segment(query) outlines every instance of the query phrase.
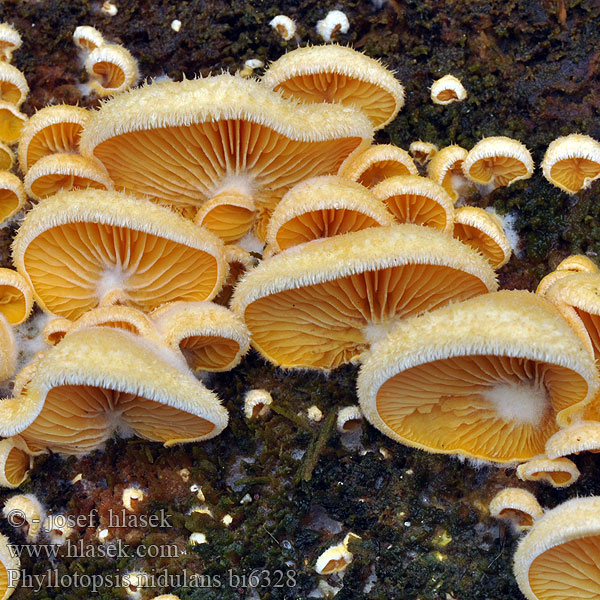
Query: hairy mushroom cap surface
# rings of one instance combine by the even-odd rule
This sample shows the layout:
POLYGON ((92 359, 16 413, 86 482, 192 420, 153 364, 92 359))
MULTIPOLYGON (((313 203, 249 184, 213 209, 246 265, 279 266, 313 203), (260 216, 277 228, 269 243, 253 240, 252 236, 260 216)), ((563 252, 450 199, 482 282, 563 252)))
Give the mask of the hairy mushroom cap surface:
POLYGON ((20 107, 29 92, 29 87, 23 73, 18 69, 7 62, 0 61, 0 100, 6 101, 18 107, 20 107))
POLYGON ((592 600, 600 597, 600 498, 595 497, 571 499, 551 510, 535 522, 529 533, 520 541, 514 556, 514 571, 520 590, 528 600, 592 600))
POLYGON ((571 255, 559 263, 555 270, 543 277, 536 290, 537 294, 545 295, 550 286, 557 280, 573 272, 580 272, 595 273, 599 272, 598 266, 589 258, 583 255, 571 255))
POLYGON ((360 149, 349 156, 340 167, 338 175, 359 183, 370 188, 389 177, 404 175, 418 175, 418 170, 409 154, 403 149, 393 145, 381 144, 370 146, 364 150, 360 149))
POLYGON ((401 323, 386 338, 373 346, 362 366, 358 379, 358 395, 364 415, 378 429, 396 441, 432 452, 462 455, 500 463, 523 462, 543 453, 547 439, 572 419, 595 395, 599 387, 598 376, 592 358, 578 338, 551 303, 539 296, 525 291, 502 291, 453 304, 401 323))
POLYGON ((136 84, 139 74, 137 63, 129 51, 122 46, 113 44, 105 44, 92 50, 85 61, 85 69, 91 78, 90 87, 100 96, 109 96, 127 90, 136 84))
POLYGON ((299 48, 284 55, 270 65, 263 76, 262 83, 266 86, 280 92, 286 97, 294 97, 308 103, 340 103, 358 108, 368 116, 376 130, 382 128, 394 119, 404 104, 404 88, 389 70, 383 66, 381 62, 351 48, 333 44, 327 45, 299 48))
POLYGON ((15 105, 9 102, 0 99, 0 141, 11 144, 17 142, 21 134, 22 129, 27 120, 27 115, 21 113, 15 105))
POLYGON ((418 140, 411 143, 409 147, 409 151, 415 162, 421 165, 424 165, 429 162, 438 151, 438 146, 432 143, 421 141, 423 140, 418 140))
POLYGON ((483 209, 476 207, 466 206, 457 209, 454 215, 454 237, 471 246, 482 253, 490 262, 494 269, 498 269, 507 263, 511 255, 511 246, 500 221, 495 215, 483 209))
POLYGON ((60 342, 69 331, 74 323, 70 320, 62 317, 58 317, 49 321, 44 327, 42 331, 42 336, 47 345, 54 346, 60 342))
POLYGON ((13 488, 19 487, 25 480, 33 465, 33 457, 29 452, 27 446, 19 436, 14 436, 0 440, 0 487, 13 488))
POLYGON ((466 90, 460 80, 452 75, 448 74, 433 82, 430 92, 430 96, 433 103, 441 105, 447 105, 459 101, 463 101, 467 96, 466 90))
POLYGON ((298 184, 288 191, 274 211, 269 223, 266 240, 268 245, 275 253, 307 241, 334 236, 371 227, 392 225, 394 220, 381 202, 364 186, 339 176, 322 176, 309 179, 298 184))
POLYGON ((600 176, 600 143, 589 136, 580 134, 573 134, 557 138, 548 146, 541 165, 544 176, 549 182, 569 194, 573 194, 590 186, 592 182, 600 176))
POLYGON ((309 176, 335 173, 344 159, 358 147, 369 142, 372 136, 372 128, 367 118, 355 110, 337 105, 304 105, 286 100, 253 80, 224 74, 218 76, 179 82, 156 82, 119 95, 104 103, 90 118, 81 139, 81 154, 96 157, 104 164, 117 188, 180 208, 190 207, 197 208, 209 199, 234 193, 248 196, 254 201, 257 212, 268 214, 291 186, 309 176))
POLYGON ((8 520, 10 525, 17 528, 21 528, 28 542, 36 542, 40 533, 45 517, 46 512, 44 507, 34 494, 18 494, 7 499, 4 504, 2 512, 4 517, 8 520))
POLYGON ((14 163, 14 154, 10 147, 0 141, 0 171, 9 171, 12 167, 14 163))
POLYGON ((212 299, 221 288, 227 272, 221 241, 215 236, 163 207, 120 193, 89 189, 60 193, 45 200, 27 213, 13 244, 13 259, 18 270, 33 286, 35 299, 45 311, 72 319, 101 304, 126 304, 147 312, 166 302, 182 300, 197 301, 212 299))
POLYGON ((250 338, 248 329, 238 316, 225 307, 209 302, 179 302, 159 308, 151 316, 168 346, 178 353, 181 352, 192 369, 196 371, 202 370, 220 372, 229 370, 237 366, 250 347, 250 338))
POLYGON ((351 361, 355 361, 373 340, 385 334, 395 319, 421 313, 454 301, 469 298, 496 288, 495 276, 489 264, 470 248, 448 236, 429 228, 412 225, 396 225, 388 227, 377 227, 321 240, 316 240, 287 250, 261 263, 239 282, 232 299, 232 310, 244 319, 251 333, 253 346, 267 359, 280 366, 330 369, 351 361))
POLYGON ((91 26, 79 26, 74 30, 73 37, 73 41, 76 46, 81 49, 90 52, 105 44, 104 38, 98 30, 91 26))
POLYGON ((543 481, 557 488, 567 487, 576 482, 580 475, 580 472, 575 464, 570 460, 563 457, 554 459, 544 458, 536 458, 522 464, 517 467, 517 476, 524 481, 543 481))
POLYGON ((22 209, 26 200, 26 195, 24 186, 20 179, 14 174, 7 172, 0 172, 0 224, 9 219, 22 209))
POLYGON ((66 153, 59 153, 45 156, 39 159, 28 171, 24 179, 24 185, 28 195, 37 200, 42 200, 57 193, 78 189, 94 188, 104 190, 110 190, 113 186, 111 179, 101 163, 76 154, 66 153))
POLYGON ((208 439, 218 435, 227 425, 227 414, 214 393, 210 392, 168 351, 125 331, 109 328, 91 328, 72 333, 43 356, 28 385, 19 398, 7 399, 0 402, 0 430, 3 435, 12 435, 21 432, 25 441, 64 454, 82 455, 100 447, 116 432, 126 436, 133 434, 148 440, 162 442, 167 446, 180 443, 208 439))
POLYGON ((457 145, 454 145, 443 148, 435 153, 427 166, 427 173, 428 177, 443 187, 448 193, 455 203, 458 198, 461 182, 456 180, 461 180, 464 176, 462 170, 463 163, 468 154, 467 150, 457 145))
POLYGON ((2 534, 0 534, 0 600, 7 600, 17 588, 20 578, 14 575, 21 572, 21 565, 20 560, 15 551, 10 548, 10 540, 2 534))
POLYGON ((0 312, 0 381, 4 381, 12 376, 16 368, 17 350, 15 337, 12 328, 4 315, 0 312))
POLYGON ((568 427, 562 428, 549 438, 546 444, 545 453, 549 458, 554 459, 587 451, 595 453, 600 452, 600 423, 596 421, 588 421, 584 420, 576 423, 568 427))
POLYGON ((492 517, 511 520, 519 531, 530 529, 535 521, 543 516, 544 511, 533 494, 526 490, 512 487, 503 489, 494 496, 489 505, 489 510, 492 517))
POLYGON ((20 35, 14 27, 7 23, 0 23, 0 61, 5 61, 10 62, 12 58, 12 53, 22 45, 22 40, 20 35))
POLYGON ((530 178, 533 172, 534 166, 531 155, 525 145, 517 140, 502 136, 483 138, 470 150, 463 162, 462 168, 466 177, 476 183, 483 184, 493 183, 495 187, 508 186, 519 180, 530 178))
POLYGON ((270 411, 270 407, 273 401, 271 395, 267 390, 261 389, 254 389, 247 392, 244 397, 244 414, 247 419, 254 419, 266 416, 270 411))
POLYGON ((77 152, 79 140, 83 127, 90 114, 85 108, 67 105, 56 105, 43 108, 35 113, 27 122, 23 129, 19 139, 18 154, 20 169, 25 173, 41 158, 54 153, 77 152))
POLYGON ((453 228, 454 214, 453 200, 442 186, 427 178, 414 175, 404 175, 385 179, 372 189, 373 193, 388 209, 399 223, 411 223, 431 227, 445 233, 451 233, 453 228))
POLYGON ((29 316, 31 312, 33 304, 33 295, 31 287, 22 275, 12 269, 4 268, 0 268, 0 311, 11 325, 17 325, 25 321, 29 316))
POLYGON ((352 406, 347 406, 339 410, 336 421, 336 427, 339 433, 343 434, 352 432, 360 429, 363 420, 363 416, 359 406, 356 405, 352 406))
POLYGON ((296 25, 294 21, 289 17, 285 15, 277 15, 268 23, 286 42, 293 38, 296 32, 296 25))

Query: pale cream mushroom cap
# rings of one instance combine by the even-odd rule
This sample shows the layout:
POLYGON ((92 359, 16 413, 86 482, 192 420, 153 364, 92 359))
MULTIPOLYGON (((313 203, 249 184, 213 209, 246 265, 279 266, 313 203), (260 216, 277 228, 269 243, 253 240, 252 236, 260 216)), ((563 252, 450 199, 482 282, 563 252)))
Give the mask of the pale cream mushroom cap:
POLYGON ((2 511, 4 518, 8 519, 10 525, 14 527, 19 526, 18 521, 22 520, 22 525, 26 539, 30 542, 36 542, 40 533, 46 514, 45 508, 35 495, 31 494, 18 494, 7 499, 4 504, 2 511))
POLYGON ((567 458, 562 457, 553 459, 547 458, 536 458, 529 461, 518 466, 516 473, 520 480, 527 481, 543 481, 551 485, 556 488, 560 488, 569 486, 576 482, 580 475, 580 472, 575 464, 567 458))
POLYGON ((24 186, 18 176, 8 172, 0 172, 0 223, 7 221, 23 208, 26 201, 26 195, 24 186))
POLYGON ((589 187, 600 175, 600 142, 586 135, 578 134, 572 134, 567 136, 560 137, 551 142, 546 151, 541 165, 544 176, 549 182, 569 194, 574 194, 581 190, 589 187))
POLYGON ((108 328, 91 328, 72 333, 56 346, 45 353, 26 388, 19 398, 0 400, 0 434, 7 436, 21 433, 26 443, 38 445, 66 455, 82 455, 100 447, 117 431, 124 435, 134 434, 152 441, 159 441, 168 446, 180 443, 209 439, 219 434, 227 426, 228 416, 215 394, 206 389, 169 351, 125 331, 108 328))
POLYGON ((430 92, 430 96, 433 103, 441 105, 447 105, 459 101, 463 101, 467 96, 467 92, 460 80, 452 75, 448 74, 433 82, 430 92))
POLYGON ((5 61, 0 61, 0 100, 6 101, 16 106, 17 108, 21 106, 29 92, 29 87, 23 73, 18 69, 5 61))
POLYGON ((273 401, 271 394, 267 390, 261 389, 254 389, 247 392, 244 397, 244 414, 247 419, 254 419, 266 416, 270 411, 270 407, 273 401))
POLYGON ((67 105, 56 105, 43 108, 38 111, 28 120, 21 133, 19 140, 18 154, 20 169, 25 173, 41 158, 50 154, 68 152, 77 152, 79 139, 84 125, 91 113, 85 109, 80 107, 67 105))
POLYGON ((395 220, 400 223, 411 223, 431 227, 443 233, 452 233, 455 214, 453 201, 444 188, 430 179, 414 175, 402 175, 385 179, 372 189, 373 193, 387 208, 394 216, 395 220))
POLYGON ((21 37, 17 30, 11 25, 7 23, 0 23, 0 60, 10 62, 12 58, 12 53, 16 50, 21 47, 22 43, 21 37))
POLYGON ((358 405, 347 406, 339 410, 336 421, 336 429, 342 434, 354 431, 359 429, 363 419, 362 411, 358 405))
POLYGON ((339 176, 322 176, 308 179, 298 184, 288 191, 276 208, 269 222, 266 240, 269 247, 276 253, 298 244, 315 239, 330 237, 375 226, 388 226, 393 224, 394 220, 383 204, 364 186, 339 176))
POLYGON ((8 171, 13 167, 15 157, 13 151, 4 143, 0 141, 0 170, 4 171, 8 171))
POLYGON ((494 269, 498 269, 507 263, 512 253, 511 246, 500 221, 495 215, 481 208, 469 206, 465 206, 457 209, 454 216, 454 237, 471 246, 480 252, 487 258, 494 269))
POLYGON ((72 319, 104 302, 126 304, 148 312, 164 302, 183 300, 211 300, 221 288, 227 272, 222 243, 217 237, 163 207, 117 192, 90 189, 59 193, 45 200, 28 212, 13 243, 13 259, 17 269, 32 285, 35 299, 44 311, 72 319))
POLYGON ((418 140, 411 143, 409 147, 409 151, 412 156, 414 161, 422 165, 423 165, 430 161, 437 152, 438 150, 438 146, 432 143, 427 142, 420 140, 418 140))
POLYGON ((517 140, 502 136, 493 136, 481 139, 468 153, 462 164, 463 173, 470 180, 480 184, 488 184, 492 183, 495 187, 508 186, 519 180, 530 178, 535 167, 529 151, 526 146, 517 140))
POLYGON ((4 100, 0 100, 0 141, 12 144, 18 141, 24 125, 27 121, 27 115, 21 113, 15 105, 4 100))
POLYGON ((21 569, 21 565, 20 560, 13 549, 9 549, 10 541, 4 534, 0 534, 0 600, 7 600, 17 588, 19 579, 14 576, 14 573, 20 573, 21 569), (13 574, 11 577, 11 571, 13 574))
POLYGON ((545 295, 550 286, 557 280, 573 272, 580 272, 595 273, 599 272, 598 266, 589 257, 582 255, 571 255, 559 263, 555 270, 547 274, 540 282, 535 293, 545 295))
POLYGON ((58 317, 49 321, 44 327, 42 331, 42 336, 47 345, 54 346, 60 342, 69 331, 74 322, 63 317, 58 317))
POLYGON ((500 463, 522 462, 543 454, 546 441, 562 426, 568 425, 596 395, 600 384, 592 357, 553 305, 542 297, 525 291, 500 291, 446 306, 398 324, 387 337, 373 346, 361 368, 357 383, 359 400, 364 415, 375 427, 396 441, 431 452, 457 454, 500 463))
POLYGON ((33 465, 33 458, 27 446, 19 435, 0 440, 0 487, 13 488, 19 487, 25 480, 33 465))
POLYGON ((31 312, 33 304, 33 293, 31 287, 24 277, 14 270, 6 268, 0 268, 0 313, 4 315, 9 323, 13 325, 17 325, 25 321, 29 316, 31 312))
POLYGON ((128 50, 122 46, 113 44, 105 44, 92 50, 85 61, 85 68, 91 79, 90 86, 100 97, 109 96, 127 90, 135 85, 139 77, 139 71, 136 61, 128 50))
POLYGON ((533 494, 526 490, 512 487, 503 489, 494 496, 489 505, 489 510, 492 517, 511 520, 519 531, 530 529, 535 521, 543 516, 544 511, 533 494))
POLYGON ((418 175, 418 170, 408 152, 396 146, 389 144, 377 144, 364 149, 360 149, 351 154, 340 167, 338 175, 359 183, 370 188, 390 177, 404 175, 418 175))
POLYGON ((357 107, 369 117, 376 129, 382 128, 394 119, 404 104, 404 87, 381 62, 351 48, 334 44, 300 48, 289 52, 270 64, 262 78, 262 83, 269 88, 279 91, 286 97, 294 97, 308 103, 335 102, 357 107))
POLYGON ((12 328, 4 315, 0 313, 0 381, 8 380, 13 375, 16 368, 17 352, 17 347, 15 337, 12 328))
POLYGON ((253 346, 268 360, 285 368, 298 367, 330 369, 351 361, 356 361, 372 341, 384 335, 395 319, 416 314, 456 301, 496 289, 495 276, 489 264, 472 249, 448 236, 430 228, 413 225, 396 225, 389 227, 375 227, 296 246, 262 262, 238 283, 231 304, 233 311, 244 319, 251 333, 253 346))
POLYGON ((443 187, 455 202, 459 197, 458 187, 455 183, 455 178, 463 178, 462 165, 468 153, 467 150, 457 145, 452 145, 441 149, 434 154, 427 166, 427 173, 428 177, 443 187))
POLYGON ((91 26, 79 26, 74 30, 73 37, 73 41, 76 46, 81 49, 89 52, 105 44, 104 38, 98 30, 91 26))
POLYGON ((600 539, 600 498, 596 497, 570 499, 551 510, 535 522, 529 533, 520 541, 514 556, 514 571, 520 590, 528 600, 591 600, 600 596, 600 559, 599 555, 600 539))
POLYGON ((562 428, 549 438, 545 447, 545 453, 549 458, 554 459, 587 451, 596 453, 600 451, 600 423, 596 421, 581 421, 568 427, 562 428))

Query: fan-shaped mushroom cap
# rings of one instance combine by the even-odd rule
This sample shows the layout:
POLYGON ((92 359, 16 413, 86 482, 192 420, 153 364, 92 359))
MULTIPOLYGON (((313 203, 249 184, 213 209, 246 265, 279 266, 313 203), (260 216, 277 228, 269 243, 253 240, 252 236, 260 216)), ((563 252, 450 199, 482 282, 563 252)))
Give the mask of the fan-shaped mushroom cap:
POLYGON ((507 263, 511 255, 511 246, 500 221, 494 214, 477 207, 465 206, 456 210, 454 217, 454 237, 471 246, 482 253, 490 262, 494 269, 498 269, 507 263))
POLYGON ((11 169, 14 163, 14 154, 10 148, 10 147, 0 141, 0 170, 7 171, 11 169))
POLYGON ((6 318, 1 312, 0 315, 0 381, 6 380, 12 376, 16 368, 16 364, 17 352, 16 343, 13 331, 6 318))
POLYGON ((0 441, 0 487, 13 488, 19 487, 26 479, 29 471, 33 465, 33 458, 29 452, 27 446, 19 436, 14 436, 0 441))
POLYGON ((394 221, 382 203, 378 202, 372 193, 362 185, 338 176, 322 176, 309 179, 293 187, 283 198, 274 211, 267 230, 267 244, 276 252, 310 240, 338 235, 371 227, 392 225, 394 221))
POLYGON ((25 173, 41 158, 50 154, 68 152, 77 152, 79 140, 83 127, 90 114, 86 109, 68 105, 47 106, 35 113, 24 126, 19 140, 18 153, 21 170, 25 173))
POLYGON ((517 476, 524 481, 544 481, 557 488, 566 487, 576 482, 580 475, 578 468, 572 461, 566 458, 558 458, 554 459, 544 458, 537 458, 522 464, 517 467, 517 476))
POLYGON ((91 78, 90 87, 100 96, 109 96, 127 90, 136 84, 139 74, 137 63, 129 51, 120 45, 106 44, 92 50, 86 60, 84 65, 88 74, 91 78))
POLYGON ((582 409, 596 394, 599 384, 593 360, 575 334, 553 306, 542 297, 523 291, 504 291, 453 304, 399 324, 386 338, 373 346, 361 369, 358 379, 358 395, 364 415, 378 429, 397 441, 432 452, 458 454, 501 463, 523 462, 543 453, 547 439, 582 409))
POLYGON ((111 179, 101 163, 76 154, 66 153, 59 153, 45 156, 39 159, 29 170, 25 176, 24 183, 27 193, 36 200, 41 200, 60 192, 76 189, 84 189, 91 188, 109 190, 113 187, 111 179))
POLYGON ((359 183, 370 188, 390 177, 402 175, 418 175, 418 171, 410 155, 404 150, 395 145, 372 145, 364 150, 359 150, 350 155, 339 168, 338 175, 359 183))
POLYGON ((0 172, 0 223, 4 222, 16 214, 23 206, 26 200, 25 190, 23 184, 19 178, 11 173, 7 172, 0 172))
POLYGON ((369 118, 376 129, 382 128, 394 119, 404 104, 404 88, 391 72, 378 61, 348 47, 336 45, 319 46, 299 48, 282 56, 276 61, 270 64, 262 79, 264 85, 282 93, 286 97, 293 97, 308 102, 318 102, 339 103, 360 108, 369 118))
POLYGON ((57 317, 57 318, 50 320, 44 327, 42 331, 42 336, 47 345, 54 346, 60 342, 69 331, 73 323, 71 320, 61 317, 57 317))
POLYGON ((452 233, 454 217, 454 207, 452 198, 448 195, 444 188, 430 179, 414 175, 406 175, 387 178, 373 188, 373 194, 382 201, 398 222, 403 223, 411 223, 428 226, 444 233, 452 233))
POLYGON ((4 315, 10 324, 17 325, 25 321, 31 312, 33 303, 32 289, 24 277, 14 270, 6 268, 0 268, 0 313, 4 315))
POLYGON ((236 191, 219 194, 204 203, 195 216, 194 222, 213 232, 227 243, 234 242, 245 236, 251 229, 255 219, 255 205, 251 196, 236 191))
POLYGON ((600 560, 599 556, 600 538, 600 498, 596 497, 572 499, 545 513, 543 517, 536 521, 531 530, 520 542, 514 556, 514 571, 520 590, 528 600, 592 600, 600 596, 600 560))
POLYGON ((573 134, 557 138, 548 146, 541 165, 544 176, 549 182, 569 194, 573 194, 590 186, 592 182, 600 176, 600 143, 589 136, 578 134, 573 134))
POLYGON ((147 341, 124 331, 110 328, 93 328, 72 333, 44 355, 27 387, 18 399, 7 399, 0 402, 0 430, 4 436, 21 432, 26 443, 39 444, 59 453, 81 455, 98 448, 116 431, 126 435, 133 433, 145 439, 162 442, 168 446, 178 443, 208 439, 220 433, 227 425, 227 413, 215 395, 202 386, 172 355, 147 341))
POLYGON ((0 99, 16 106, 17 108, 20 107, 29 92, 29 87, 23 74, 19 69, 4 61, 0 61, 0 99))
POLYGON ((261 389, 255 389, 247 392, 244 398, 244 414, 247 419, 253 419, 266 416, 270 411, 270 407, 273 401, 271 395, 267 390, 261 389))
POLYGON ((6 61, 10 62, 12 58, 12 53, 22 45, 22 40, 20 35, 16 29, 7 23, 0 23, 0 61, 6 61))
POLYGON ((530 529, 535 521, 543 516, 544 511, 533 494, 526 490, 518 488, 505 488, 496 494, 490 502, 489 507, 490 515, 495 518, 506 519, 513 521, 519 531, 530 529))
POLYGON ((13 258, 18 270, 31 282, 35 297, 43 310, 72 319, 102 303, 128 304, 146 312, 165 302, 181 300, 209 300, 220 290, 227 271, 223 254, 223 244, 216 236, 166 209, 144 200, 133 198, 120 193, 89 189, 84 191, 63 192, 47 199, 28 212, 13 243, 13 258))
POLYGON ((352 406, 347 406, 339 410, 336 421, 336 427, 338 431, 343 434, 355 431, 360 428, 363 418, 363 416, 359 406, 356 405, 352 406))
POLYGON ((102 34, 96 29, 90 26, 77 26, 73 34, 73 41, 76 46, 82 50, 91 51, 105 44, 102 34))
POLYGON ((235 290, 231 305, 233 310, 244 319, 251 333, 253 346, 268 360, 284 367, 304 367, 330 369, 357 359, 370 342, 384 334, 394 319, 421 313, 453 301, 464 299, 495 289, 495 277, 489 264, 469 247, 432 229, 413 225, 397 225, 389 227, 377 227, 321 240, 316 240, 288 250, 262 262, 242 279, 235 290))
POLYGON ((249 333, 244 323, 227 308, 210 302, 182 302, 162 307, 152 313, 152 318, 163 335, 166 342, 175 352, 183 354, 191 368, 196 371, 200 370, 221 372, 234 368, 249 349, 250 341, 249 333))
POLYGON ((2 512, 4 517, 8 520, 10 525, 14 527, 22 527, 27 540, 30 542, 35 542, 39 536, 46 513, 45 509, 39 500, 32 494, 21 494, 10 497, 5 503, 2 512))
POLYGON ((600 424, 596 421, 581 421, 570 426, 561 429, 548 439, 545 449, 545 453, 549 458, 554 459, 587 451, 595 453, 600 451, 600 424))
POLYGON ((458 190, 461 186, 457 183, 457 179, 463 179, 462 165, 468 153, 467 150, 457 145, 453 145, 443 148, 435 153, 427 167, 427 171, 428 177, 443 187, 448 193, 455 203, 458 198, 459 194, 458 190))
POLYGON ((571 255, 559 263, 555 270, 543 277, 536 290, 537 294, 545 295, 550 286, 557 280, 573 272, 579 272, 596 273, 600 270, 593 261, 587 257, 582 255, 571 255))
POLYGON ((257 209, 273 208, 291 186, 309 176, 336 172, 344 159, 358 147, 371 139, 372 129, 368 119, 355 110, 336 105, 307 106, 285 100, 256 81, 225 74, 204 79, 153 83, 117 96, 105 103, 90 118, 81 139, 82 154, 99 158, 107 169, 116 187, 160 202, 182 207, 197 207, 218 194, 236 191, 252 196, 257 209))
POLYGON ((4 100, 0 100, 0 141, 12 144, 19 139, 23 126, 27 120, 27 116, 19 111, 17 107, 13 104, 4 100))
POLYGON ((431 87, 431 91, 430 95, 433 102, 440 105, 447 105, 457 101, 463 101, 467 96, 467 92, 459 79, 452 75, 448 74, 433 82, 431 87))
POLYGON ((464 160, 462 167, 465 176, 476 183, 485 184, 493 183, 495 187, 508 186, 519 180, 530 178, 534 168, 533 161, 529 152, 525 145, 518 141, 504 136, 482 138, 471 150, 464 160))
POLYGON ((437 152, 439 148, 435 144, 418 140, 411 143, 409 147, 409 151, 412 156, 414 161, 421 165, 423 165, 430 161, 437 152))

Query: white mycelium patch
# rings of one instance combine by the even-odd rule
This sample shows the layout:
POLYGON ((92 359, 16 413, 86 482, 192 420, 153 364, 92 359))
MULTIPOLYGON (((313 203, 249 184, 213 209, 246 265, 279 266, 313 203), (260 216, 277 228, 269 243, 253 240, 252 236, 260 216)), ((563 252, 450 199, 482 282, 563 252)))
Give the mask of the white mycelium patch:
POLYGON ((545 390, 530 382, 511 383, 506 382, 495 386, 483 392, 483 396, 492 404, 499 417, 506 421, 511 421, 521 424, 527 424, 535 426, 540 423, 549 404, 545 390))

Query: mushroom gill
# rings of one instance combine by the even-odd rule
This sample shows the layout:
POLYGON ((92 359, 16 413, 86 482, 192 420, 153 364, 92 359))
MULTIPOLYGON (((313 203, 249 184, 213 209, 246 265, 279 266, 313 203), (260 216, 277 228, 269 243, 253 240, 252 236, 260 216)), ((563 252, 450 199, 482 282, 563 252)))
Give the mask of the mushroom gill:
POLYGON ((427 166, 427 176, 446 190, 455 203, 458 199, 460 191, 464 184, 464 175, 462 169, 462 165, 468 154, 467 150, 457 145, 453 145, 443 148, 434 154, 427 166))
POLYGON ((17 325, 25 321, 29 316, 31 312, 33 304, 33 296, 31 287, 22 275, 12 269, 4 268, 0 268, 0 312, 7 320, 11 325, 17 325))
POLYGON ((33 457, 24 441, 18 436, 14 436, 0 441, 0 486, 13 489, 19 487, 25 480, 33 465, 33 457))
POLYGON ((280 366, 331 369, 348 362, 357 360, 372 341, 384 335, 397 318, 406 317, 495 289, 495 277, 489 264, 470 248, 448 236, 432 229, 413 225, 397 225, 388 227, 376 227, 312 242, 289 249, 261 263, 241 280, 234 293, 231 305, 233 311, 243 318, 251 333, 253 346, 267 359, 280 366))
POLYGON ((267 245, 274 253, 311 240, 357 231, 371 227, 392 225, 394 220, 385 207, 368 189, 357 183, 338 176, 322 176, 308 179, 298 184, 288 191, 276 208, 271 217, 267 231, 267 245))
POLYGON ((535 522, 531 530, 520 542, 514 556, 514 571, 520 590, 528 600, 594 600, 600 597, 600 498, 596 497, 570 499, 551 510, 535 522))
POLYGON ((16 106, 17 108, 20 107, 29 92, 29 87, 23 74, 19 69, 4 61, 0 61, 0 99, 16 106))
POLYGON ((158 346, 122 330, 107 328, 91 328, 72 333, 56 346, 45 353, 20 397, 0 401, 0 431, 2 435, 21 434, 26 443, 64 454, 82 455, 102 446, 115 432, 128 436, 134 434, 145 439, 162 442, 167 446, 184 442, 208 439, 220 433, 227 425, 227 413, 215 395, 202 386, 185 367, 168 352, 158 346))
POLYGON ((517 476, 524 481, 543 481, 557 488, 567 487, 576 482, 580 475, 580 472, 575 464, 570 460, 563 457, 553 459, 547 458, 535 458, 517 467, 517 476))
POLYGON ((4 100, 0 100, 0 141, 12 144, 17 142, 21 134, 22 129, 27 120, 27 115, 21 113, 15 105, 4 100))
POLYGON ((329 45, 299 48, 284 55, 270 65, 263 76, 262 83, 266 86, 280 92, 286 97, 294 97, 308 103, 317 102, 339 103, 360 108, 369 118, 376 129, 380 129, 393 120, 404 104, 404 88, 391 72, 378 61, 348 47, 333 44, 329 45))
POLYGON ((501 291, 450 305, 401 323, 386 338, 373 346, 362 366, 358 379, 358 396, 365 417, 382 432, 397 441, 432 452, 462 455, 500 463, 522 462, 544 453, 545 442, 562 426, 568 424, 595 395, 599 386, 598 377, 592 357, 552 304, 540 296, 524 291, 501 291))
POLYGON ((98 95, 103 97, 125 91, 135 85, 139 76, 137 63, 129 51, 120 45, 112 44, 105 44, 92 50, 85 61, 85 68, 91 78, 90 86, 98 95))
POLYGON ((222 243, 216 236, 168 210, 145 200, 134 198, 121 193, 89 189, 60 193, 45 200, 28 212, 13 243, 13 259, 18 271, 32 284, 35 298, 44 311, 72 319, 101 304, 125 304, 147 312, 166 302, 182 300, 199 301, 212 299, 221 288, 227 272, 222 243))
POLYGON ((530 529, 535 521, 543 516, 543 510, 534 495, 530 492, 524 489, 512 488, 506 488, 497 493, 490 502, 489 507, 490 515, 496 518, 503 519, 507 519, 513 522, 518 531, 522 531, 530 529))
POLYGON ((224 74, 219 76, 176 82, 156 82, 118 95, 105 103, 90 118, 82 135, 80 147, 83 155, 99 159, 107 169, 116 188, 182 209, 199 207, 209 199, 245 196, 254 203, 257 212, 268 214, 291 186, 307 177, 336 172, 344 159, 354 150, 372 139, 372 128, 368 119, 355 110, 337 105, 306 105, 286 100, 254 80, 224 74))
POLYGON ((7 23, 0 23, 0 61, 5 61, 10 62, 14 51, 21 47, 22 43, 21 37, 17 30, 14 27, 7 23))
POLYGON ((0 224, 6 221, 12 217, 22 209, 26 200, 26 194, 22 181, 15 175, 8 172, 0 172, 0 224))

